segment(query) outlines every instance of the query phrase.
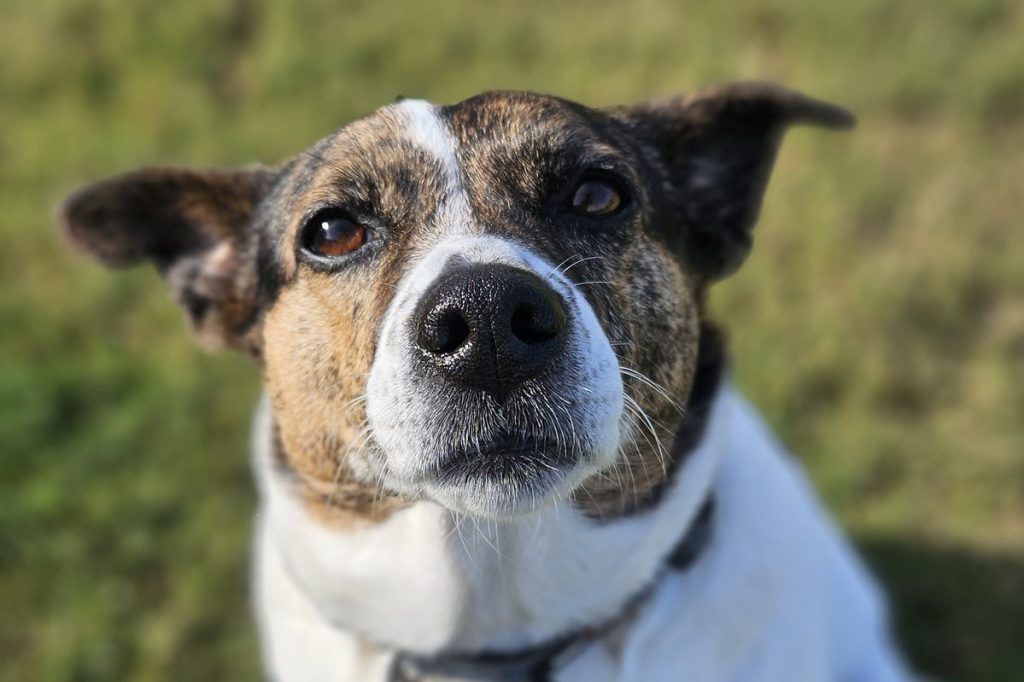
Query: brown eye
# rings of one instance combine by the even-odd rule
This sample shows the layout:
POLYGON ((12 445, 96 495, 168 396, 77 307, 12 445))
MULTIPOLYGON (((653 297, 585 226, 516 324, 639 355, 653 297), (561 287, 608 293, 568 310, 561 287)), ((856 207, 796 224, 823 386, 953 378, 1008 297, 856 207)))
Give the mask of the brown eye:
POLYGON ((367 231, 365 227, 349 218, 344 214, 336 210, 327 210, 317 214, 303 227, 302 248, 315 255, 328 258, 338 258, 354 252, 367 242, 367 231))
POLYGON ((600 178, 591 178, 582 180, 572 196, 570 207, 572 212, 582 216, 591 217, 601 217, 610 215, 618 211, 624 204, 623 196, 617 186, 611 182, 600 178))

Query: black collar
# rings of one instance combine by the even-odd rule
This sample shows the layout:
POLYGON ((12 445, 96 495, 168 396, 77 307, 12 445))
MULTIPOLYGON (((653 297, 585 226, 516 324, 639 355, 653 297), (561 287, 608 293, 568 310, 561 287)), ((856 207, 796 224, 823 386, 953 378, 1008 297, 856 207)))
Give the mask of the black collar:
MULTIPOLYGON (((432 679, 472 682, 550 682, 554 673, 566 666, 589 646, 634 614, 653 592, 663 576, 670 571, 684 571, 696 561, 711 540, 714 511, 714 498, 709 493, 695 518, 677 543, 665 557, 660 571, 641 592, 629 598, 618 615, 604 622, 554 637, 531 647, 509 652, 486 651, 473 653, 445 652, 427 657, 399 650, 395 655, 389 673, 388 682, 421 682, 432 679)), ((673 443, 674 461, 679 462, 700 442, 720 383, 725 361, 723 345, 716 329, 706 326, 701 331, 697 371, 683 418, 673 443)))

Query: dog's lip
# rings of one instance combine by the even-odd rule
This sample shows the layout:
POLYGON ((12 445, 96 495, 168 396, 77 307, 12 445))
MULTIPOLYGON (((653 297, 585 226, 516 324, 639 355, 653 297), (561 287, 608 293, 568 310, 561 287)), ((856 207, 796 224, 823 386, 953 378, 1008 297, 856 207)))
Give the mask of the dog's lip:
POLYGON ((432 476, 438 483, 455 483, 477 475, 497 475, 507 466, 511 475, 511 468, 534 465, 550 471, 572 465, 573 458, 562 446, 551 439, 528 433, 504 431, 466 447, 453 450, 440 457, 431 469, 432 476))

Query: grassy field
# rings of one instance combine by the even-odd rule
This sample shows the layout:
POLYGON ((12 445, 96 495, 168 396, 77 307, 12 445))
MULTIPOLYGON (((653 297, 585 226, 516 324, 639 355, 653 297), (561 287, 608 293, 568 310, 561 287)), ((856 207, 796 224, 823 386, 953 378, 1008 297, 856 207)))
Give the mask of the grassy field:
POLYGON ((248 415, 259 391, 256 371, 241 357, 205 355, 195 350, 154 272, 105 273, 69 252, 52 226, 52 205, 75 184, 146 163, 230 164, 277 160, 400 94, 448 102, 495 87, 546 90, 594 104, 630 102, 735 78, 775 79, 849 106, 861 119, 852 135, 796 130, 786 142, 767 198, 754 253, 742 272, 715 292, 712 307, 731 330, 736 379, 805 462, 829 505, 857 540, 892 593, 901 637, 917 667, 943 679, 1007 681, 1024 675, 1024 188, 1024 4, 1016 0, 735 2, 493 0, 485 3, 309 2, 305 3, 0 0, 0 523, 0 681, 253 680, 260 674, 247 597, 247 552, 254 501, 246 450, 248 415))

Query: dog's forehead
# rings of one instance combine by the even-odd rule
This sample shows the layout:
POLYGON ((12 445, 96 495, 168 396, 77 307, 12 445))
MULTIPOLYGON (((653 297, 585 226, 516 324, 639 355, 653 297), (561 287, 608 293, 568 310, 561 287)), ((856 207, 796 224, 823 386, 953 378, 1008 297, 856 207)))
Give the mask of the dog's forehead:
POLYGON ((325 206, 344 206, 363 216, 372 216, 391 228, 393 250, 403 250, 414 237, 420 242, 447 234, 494 229, 502 216, 490 215, 493 206, 511 206, 521 197, 537 197, 549 189, 539 179, 556 175, 557 159, 616 154, 601 132, 602 113, 558 98, 526 92, 488 92, 446 107, 421 100, 403 100, 386 106, 330 135, 299 156, 280 188, 277 206, 285 209, 285 242, 293 239, 305 218, 325 206))
POLYGON ((455 169, 469 149, 483 145, 515 145, 524 141, 535 143, 547 137, 555 145, 570 136, 578 142, 593 136, 592 121, 599 112, 555 97, 527 92, 488 92, 451 105, 439 105, 423 100, 406 99, 383 107, 366 117, 344 127, 312 149, 310 155, 312 162, 323 162, 338 168, 350 168, 352 172, 381 170, 419 160, 423 171, 435 170, 430 162, 449 172, 455 169))
POLYGON ((453 105, 442 107, 440 113, 448 124, 455 139, 461 144, 471 144, 482 140, 493 141, 522 138, 534 139, 541 136, 556 134, 560 131, 580 130, 587 127, 588 119, 598 113, 583 106, 555 97, 527 92, 512 92, 504 91, 483 93, 453 105))

